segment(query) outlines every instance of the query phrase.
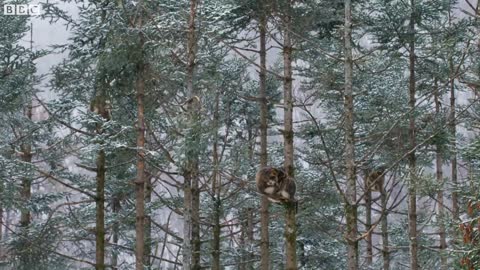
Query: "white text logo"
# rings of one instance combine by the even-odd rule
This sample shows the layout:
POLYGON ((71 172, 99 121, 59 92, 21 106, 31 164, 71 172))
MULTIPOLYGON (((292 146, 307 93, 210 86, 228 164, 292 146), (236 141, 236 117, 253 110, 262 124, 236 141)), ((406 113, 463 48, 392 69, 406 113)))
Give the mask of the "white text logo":
POLYGON ((4 15, 41 15, 42 13, 41 5, 36 4, 28 5, 21 4, 17 5, 13 4, 6 4, 8 5, 4 5, 3 9, 4 11, 4 15))

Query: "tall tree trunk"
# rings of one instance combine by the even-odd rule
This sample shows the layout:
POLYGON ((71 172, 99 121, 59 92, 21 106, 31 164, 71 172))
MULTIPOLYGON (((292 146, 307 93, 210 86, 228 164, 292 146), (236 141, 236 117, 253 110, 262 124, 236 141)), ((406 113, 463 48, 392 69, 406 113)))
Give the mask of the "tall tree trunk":
MULTIPOLYGON (((3 231, 3 224, 4 226, 3 219, 3 208, 1 204, 0 207, 0 241, 2 241, 3 231)), ((0 192, 3 192, 1 184, 0 185, 0 192)), ((1 254, 1 249, 0 252, 1 254)))
POLYGON ((368 176, 368 172, 365 177, 365 182, 364 180, 365 188, 365 199, 364 197, 365 203, 365 229, 368 233, 365 239, 366 239, 367 244, 366 251, 366 262, 367 268, 371 266, 373 262, 373 252, 372 233, 371 229, 372 225, 372 220, 371 222, 372 214, 372 193, 371 188, 369 185, 368 176))
MULTIPOLYGON (((96 163, 96 196, 95 200, 96 206, 96 224, 95 228, 96 248, 96 253, 95 270, 105 270, 105 192, 106 170, 106 155, 103 148, 105 143, 101 142, 98 145, 100 149, 97 154, 96 163)), ((110 120, 110 114, 107 107, 106 94, 107 85, 101 73, 103 71, 97 71, 99 72, 96 84, 96 94, 93 98, 90 108, 91 111, 99 115, 103 120, 108 121, 110 120)), ((95 133, 100 136, 103 134, 103 123, 97 123, 95 133)))
MULTIPOLYGON (((96 165, 96 196, 95 200, 96 206, 96 222, 95 231, 96 245, 95 243, 96 251, 95 270, 105 270, 105 192, 106 170, 106 155, 103 148, 105 143, 101 142, 98 145, 100 149, 97 154, 96 165)), ((91 103, 90 110, 100 116, 102 120, 109 121, 110 119, 110 113, 107 107, 107 103, 106 101, 107 97, 106 93, 108 86, 106 82, 106 78, 101 70, 97 70, 97 74, 95 94, 91 103)), ((100 136, 103 134, 103 123, 97 123, 95 133, 100 136)), ((101 21, 104 22, 106 18, 106 10, 102 10, 101 17, 101 21)))
MULTIPOLYGON (((268 162, 267 143, 267 137, 268 127, 267 122, 268 112, 266 90, 266 79, 267 74, 266 57, 267 53, 266 48, 266 35, 267 19, 264 7, 259 18, 260 48, 259 53, 260 57, 259 84, 260 110, 260 168, 266 167, 268 162)), ((266 196, 262 196, 261 201, 260 218, 261 228, 260 232, 261 236, 260 243, 260 270, 269 270, 270 259, 269 250, 269 202, 266 196)))
MULTIPOLYGON (((0 203, 0 243, 2 242, 3 238, 3 229, 4 225, 3 218, 3 208, 0 203)), ((4 252, 3 245, 0 245, 0 260, 3 260, 3 254, 4 252)), ((3 192, 2 187, 3 189, 1 182, 0 184, 0 192, 4 193, 3 192)))
POLYGON ((105 220, 104 211, 105 195, 104 191, 105 185, 105 152, 102 150, 100 150, 97 156, 96 167, 97 165, 97 173, 96 180, 97 184, 96 191, 96 248, 96 259, 95 270, 105 270, 105 220))
MULTIPOLYGON (((151 231, 152 227, 151 224, 152 224, 150 215, 145 215, 145 251, 144 258, 145 268, 148 269, 152 269, 152 265, 151 256, 156 254, 152 254, 152 238, 151 231)), ((146 187, 145 196, 145 204, 149 205, 151 201, 152 187, 152 177, 148 177, 146 182, 145 189, 146 187)))
POLYGON ((219 115, 219 110, 220 94, 217 93, 215 103, 214 122, 215 128, 215 136, 213 148, 213 163, 214 167, 213 176, 212 186, 213 206, 213 231, 212 254, 212 270, 220 270, 220 246, 221 228, 220 219, 221 201, 220 194, 219 190, 221 185, 220 180, 219 168, 218 143, 219 115))
POLYGON ((388 227, 388 208, 387 203, 388 203, 386 190, 385 183, 381 186, 381 205, 383 213, 384 213, 381 222, 382 232, 381 230, 382 238, 382 248, 383 266, 383 270, 389 270, 390 268, 390 255, 389 248, 388 227))
POLYGON ((411 8, 409 27, 410 36, 409 47, 409 105, 411 112, 409 116, 409 140, 411 152, 408 156, 409 172, 410 181, 408 198, 409 198, 408 210, 409 236, 410 262, 410 270, 418 270, 418 244, 417 221, 416 192, 417 173, 416 170, 416 152, 413 150, 416 146, 415 121, 416 90, 415 71, 415 13, 415 0, 410 0, 411 8))
POLYGON ((190 129, 187 140, 187 162, 184 174, 184 232, 183 255, 183 266, 185 270, 196 270, 200 269, 200 234, 199 195, 198 150, 194 149, 198 147, 200 133, 199 125, 200 107, 200 99, 194 86, 194 78, 197 41, 196 38, 195 21, 198 3, 197 0, 190 0, 190 10, 188 22, 187 41, 187 51, 188 59, 186 69, 186 84, 189 97, 188 114, 190 129))
POLYGON ((345 70, 344 108, 345 119, 344 121, 345 141, 345 154, 346 176, 346 196, 347 202, 345 202, 346 223, 346 232, 345 237, 348 244, 347 253, 347 262, 349 270, 354 270, 358 269, 358 253, 357 228, 356 179, 355 152, 354 115, 353 86, 353 67, 352 44, 352 13, 350 0, 345 0, 345 24, 344 28, 345 70))
MULTIPOLYGON (((441 270, 448 270, 447 259, 445 252, 446 250, 446 234, 444 222, 444 210, 443 187, 443 156, 441 151, 441 147, 438 143, 436 146, 436 177, 439 187, 437 194, 438 212, 440 246, 441 270)), ((435 104, 435 111, 437 116, 440 116, 440 106, 441 106, 439 98, 440 98, 439 91, 436 78, 434 84, 434 88, 435 96, 434 94, 435 104)))
MULTIPOLYGON (((95 204, 96 208, 95 231, 95 270, 101 270, 105 269, 105 184, 106 164, 105 152, 103 149, 103 143, 99 144, 100 149, 97 154, 96 169, 96 183, 97 181, 95 204)), ((102 118, 108 121, 109 119, 109 114, 106 109, 105 92, 103 81, 100 81, 97 88, 98 94, 94 97, 92 111, 96 112, 102 118)), ((97 124, 96 132, 100 136, 103 132, 102 124, 97 124)))
MULTIPOLYGON (((450 79, 449 87, 450 85, 450 106, 449 123, 449 127, 452 138, 452 147, 451 170, 451 179, 453 188, 452 195, 452 214, 454 219, 457 220, 459 219, 459 210, 457 190, 458 189, 457 162, 457 155, 456 120, 456 108, 455 85, 455 69, 453 61, 453 57, 451 54, 448 58, 449 65, 450 79)), ((449 9, 448 17, 449 21, 449 25, 452 26, 452 15, 449 9)), ((478 11, 479 0, 477 1, 476 8, 476 15, 478 11)), ((477 20, 475 17, 475 21, 477 20)))
MULTIPOLYGON (((112 230, 112 240, 114 247, 115 248, 116 248, 119 242, 119 229, 118 215, 120 211, 120 201, 118 197, 118 195, 115 195, 112 201, 112 211, 115 218, 115 222, 113 223, 112 230)), ((113 250, 112 249, 111 260, 111 268, 114 270, 118 270, 118 256, 117 251, 113 250)))
MULTIPOLYGON (((145 118, 144 114, 145 82, 145 77, 146 69, 143 56, 144 38, 142 31, 140 31, 139 38, 139 49, 141 52, 141 58, 137 64, 137 70, 135 86, 137 103, 137 166, 136 164, 137 173, 135 181, 135 199, 136 221, 135 225, 136 229, 135 250, 136 262, 136 270, 144 270, 145 230, 145 166, 145 118)), ((137 26, 140 30, 143 26, 142 21, 142 15, 137 18, 137 26)), ((143 14, 143 2, 141 0, 138 4, 140 11, 140 15, 143 14)))
MULTIPOLYGON (((31 218, 31 213, 28 205, 30 201, 31 197, 31 182, 32 180, 28 177, 22 177, 21 184, 20 197, 24 205, 21 210, 19 223, 20 227, 20 234, 22 235, 23 241, 29 239, 28 235, 28 231, 30 226, 31 218)), ((21 152, 22 150, 21 158, 23 162, 27 163, 31 163, 32 159, 32 147, 30 139, 25 139, 30 140, 21 144, 21 152)), ((24 252, 21 257, 21 269, 28 269, 32 267, 29 254, 24 252)), ((24 110, 24 114, 31 122, 32 118, 32 105, 30 100, 28 104, 24 110)))
POLYGON ((220 254, 221 254, 220 246, 221 238, 221 234, 220 213, 221 203, 220 198, 216 197, 215 195, 214 202, 214 213, 213 220, 214 218, 213 228, 213 232, 212 255, 212 270, 220 270, 221 268, 220 254))
MULTIPOLYGON (((247 241, 246 242, 249 247, 253 246, 254 238, 254 209, 250 207, 246 209, 247 218, 246 216, 246 237, 247 241)), ((246 268, 249 270, 254 269, 252 261, 254 260, 254 258, 253 254, 249 251, 247 254, 247 259, 246 268)))
MULTIPOLYGON (((283 33, 284 39, 283 48, 284 74, 284 129, 283 133, 284 141, 284 165, 286 173, 289 177, 294 178, 294 158, 293 153, 294 149, 293 116, 293 100, 292 69, 292 57, 293 47, 290 35, 291 27, 291 2, 289 1, 283 19, 283 33)), ((286 211, 285 232, 286 260, 286 270, 292 270, 297 269, 296 242, 296 236, 297 232, 296 223, 296 202, 288 202, 285 207, 286 211)))
POLYGON ((459 211, 457 189, 458 189, 457 164, 457 150, 456 127, 456 108, 455 85, 455 81, 453 78, 455 72, 452 58, 450 56, 449 62, 451 78, 450 85, 450 106, 449 123, 449 127, 452 138, 451 144, 452 149, 451 166, 451 179, 453 187, 452 196, 452 212, 454 220, 458 220, 459 216, 459 211))
POLYGON ((247 227, 245 217, 245 212, 241 212, 239 216, 240 229, 240 233, 239 246, 242 252, 241 252, 239 261, 238 266, 238 270, 247 270, 246 261, 246 246, 247 248, 246 241, 247 230, 246 227, 247 227))

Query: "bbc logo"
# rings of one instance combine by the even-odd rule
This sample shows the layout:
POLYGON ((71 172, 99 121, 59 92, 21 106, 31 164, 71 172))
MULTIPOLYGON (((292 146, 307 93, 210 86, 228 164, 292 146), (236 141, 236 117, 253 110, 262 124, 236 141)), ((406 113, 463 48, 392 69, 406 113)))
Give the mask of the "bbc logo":
POLYGON ((17 5, 13 4, 6 4, 8 5, 4 5, 3 10, 4 8, 4 15, 41 15, 42 13, 41 5, 36 4, 28 5, 21 4, 17 5))

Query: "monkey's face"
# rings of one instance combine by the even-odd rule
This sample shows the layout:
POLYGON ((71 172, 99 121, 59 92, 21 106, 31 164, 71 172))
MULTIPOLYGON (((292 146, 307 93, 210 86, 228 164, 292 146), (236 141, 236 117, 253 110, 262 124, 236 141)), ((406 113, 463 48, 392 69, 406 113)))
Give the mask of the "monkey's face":
POLYGON ((268 177, 266 182, 267 186, 274 186, 278 185, 278 173, 276 169, 271 169, 270 171, 269 169, 268 177))

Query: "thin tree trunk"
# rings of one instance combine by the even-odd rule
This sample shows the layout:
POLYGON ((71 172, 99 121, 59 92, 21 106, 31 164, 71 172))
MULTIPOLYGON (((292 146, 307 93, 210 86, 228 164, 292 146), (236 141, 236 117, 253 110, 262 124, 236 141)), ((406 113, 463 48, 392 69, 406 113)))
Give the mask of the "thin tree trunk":
MULTIPOLYGON (((261 102, 260 105, 260 168, 266 167, 268 162, 267 143, 267 139, 268 127, 267 122, 268 112, 266 92, 266 75, 267 77, 266 64, 266 35, 267 19, 264 9, 260 16, 259 22, 260 44, 260 52, 259 50, 260 58, 259 83, 259 94, 261 102)), ((260 232, 261 236, 260 243, 260 266, 261 270, 269 270, 270 261, 269 248, 269 202, 266 196, 262 196, 261 201, 260 218, 261 228, 260 232)))
MULTIPOLYGON (((96 206, 96 224, 95 229, 96 253, 95 270, 105 270, 105 192, 106 170, 106 155, 103 146, 103 141, 98 144, 100 149, 97 154, 96 163, 96 196, 95 200, 96 206)), ((103 76, 100 73, 96 85, 96 96, 93 97, 90 108, 91 111, 99 115, 103 120, 108 121, 110 120, 110 114, 107 108, 106 97, 106 87, 103 76)), ((96 125, 95 133, 99 135, 103 134, 103 124, 100 123, 96 125)))
MULTIPOLYGON (((11 219, 11 213, 8 209, 6 212, 5 222, 5 226, 6 228, 10 228, 11 222, 12 222, 11 219)), ((10 236, 9 231, 8 229, 5 229, 3 238, 4 240, 8 240, 10 236)))
MULTIPOLYGON (((3 208, 0 204, 0 243, 2 242, 3 238, 3 229, 4 225, 3 220, 3 208)), ((3 245, 0 245, 0 260, 4 260, 3 259, 4 250, 3 245)), ((3 188, 1 184, 0 185, 0 192, 4 193, 3 192, 2 188, 3 188)))
MULTIPOLYGON (((137 64, 137 76, 135 84, 137 103, 137 173, 135 181, 135 195, 136 199, 135 203, 136 217, 136 237, 135 246, 136 266, 136 270, 144 270, 145 232, 145 172, 145 119, 144 113, 145 83, 145 75, 146 69, 143 57, 144 36, 140 30, 139 39, 139 50, 141 50, 142 57, 137 64)), ((142 28, 142 17, 141 14, 138 18, 138 28, 142 28)), ((143 9, 143 2, 138 3, 140 9, 143 9)), ((143 14, 143 10, 139 11, 143 14)))
POLYGON ((409 171, 410 175, 408 212, 409 234, 410 264, 410 270, 418 270, 418 244, 417 221, 416 192, 416 152, 413 150, 416 146, 415 123, 416 86, 415 77, 415 0, 410 0, 411 8, 409 27, 410 36, 409 47, 409 106, 411 110, 409 117, 409 140, 411 152, 408 156, 409 171))
MULTIPOLYGON (((24 177, 21 184, 21 196, 23 203, 27 204, 31 197, 31 179, 24 177)), ((30 143, 24 143, 21 145, 22 155, 22 161, 30 164, 32 160, 31 145, 30 143)), ((21 211, 20 222, 20 226, 23 228, 27 228, 30 224, 31 214, 27 207, 23 207, 21 211)), ((28 104, 25 110, 25 115, 28 119, 32 120, 32 104, 28 104)))
MULTIPOLYGON (((22 181, 21 187, 20 196, 25 204, 26 204, 30 201, 31 193, 31 183, 30 179, 26 178, 25 177, 22 181)), ((23 229, 27 229, 30 224, 31 215, 29 210, 28 210, 26 206, 21 212, 20 215, 20 227, 23 229)), ((30 148, 30 146, 26 146, 23 151, 28 151, 22 153, 23 157, 23 161, 27 162, 31 162, 32 158, 30 150, 25 150, 30 148)))
POLYGON ((191 234, 192 220, 192 212, 191 205, 192 201, 191 186, 191 180, 188 171, 184 175, 184 184, 183 188, 184 196, 184 211, 183 216, 184 220, 183 229, 183 234, 182 257, 182 263, 183 269, 187 270, 191 270, 192 254, 191 234))
MULTIPOLYGON (((97 174, 96 181, 97 179, 96 201, 95 199, 96 207, 96 215, 95 238, 95 269, 100 270, 105 269, 105 170, 105 152, 103 149, 98 152, 97 157, 97 174)), ((101 127, 96 131, 101 133, 101 127)))
POLYGON ((190 0, 190 7, 188 23, 187 40, 187 49, 188 59, 186 69, 186 84, 189 97, 188 114, 189 122, 191 130, 187 139, 188 151, 186 169, 184 173, 184 232, 183 255, 183 266, 185 270, 196 270, 200 269, 200 236, 199 195, 198 151, 192 148, 198 147, 199 129, 199 122, 200 98, 197 94, 194 84, 194 79, 196 52, 196 40, 195 21, 198 3, 197 0, 190 0))
POLYGON ((365 188, 365 199, 364 197, 365 203, 365 229, 368 233, 365 239, 366 239, 367 244, 366 251, 366 262, 367 268, 371 266, 373 262, 373 252, 372 233, 371 229, 372 225, 372 220, 371 222, 372 214, 372 193, 371 188, 369 185, 368 176, 368 172, 365 177, 365 182, 364 180, 365 188))
POLYGON ((193 246, 192 263, 192 270, 200 270, 201 241, 200 240, 200 196, 199 181, 198 164, 197 160, 195 167, 195 173, 193 178, 192 176, 192 242, 193 246))
POLYGON ((246 263, 246 252, 244 251, 246 248, 246 238, 247 232, 246 227, 245 212, 241 212, 239 217, 240 229, 240 233, 239 246, 242 252, 241 252, 239 261, 238 266, 238 270, 247 270, 246 263))
POLYGON ((183 188, 184 196, 184 211, 183 216, 184 220, 183 229, 183 234, 182 257, 182 263, 183 269, 187 270, 191 270, 192 254, 191 234, 192 220, 192 212, 191 205, 192 201, 191 186, 191 179, 188 171, 186 171, 184 175, 184 184, 183 188))
MULTIPOLYGON (((192 263, 192 270, 200 270, 201 266, 200 265, 201 246, 200 235, 200 198, 199 181, 198 172, 192 179, 192 242, 193 246, 192 263)), ((197 167, 198 169, 198 164, 197 167)))
POLYGON ((105 206, 104 208, 105 201, 105 189, 106 159, 104 150, 103 149, 98 152, 96 163, 96 167, 97 172, 96 179, 97 184, 96 189, 96 231, 95 229, 96 237, 96 257, 95 270, 105 270, 105 206))
POLYGON ((477 192, 478 186, 476 183, 476 179, 474 173, 474 167, 473 162, 470 158, 468 161, 468 177, 470 189, 473 194, 476 194, 477 192))
POLYGON ((345 72, 344 107, 345 121, 344 119, 345 144, 346 186, 346 196, 345 209, 347 226, 345 237, 348 243, 347 252, 347 264, 349 270, 354 270, 358 269, 358 253, 357 228, 356 182, 355 149, 354 118, 353 83, 353 71, 352 48, 352 21, 351 0, 345 0, 345 24, 344 28, 345 56, 345 72))
POLYGON ((285 269, 290 270, 298 269, 297 265, 296 244, 296 207, 295 202, 290 202, 286 204, 286 222, 285 226, 286 226, 285 230, 286 246, 286 262, 285 269))
POLYGON ((220 239, 221 235, 220 212, 221 202, 220 198, 220 194, 218 191, 221 185, 220 182, 219 165, 218 146, 218 142, 219 114, 219 107, 220 97, 217 93, 215 103, 214 122, 215 128, 215 139, 213 147, 213 163, 214 167, 213 176, 212 186, 213 204, 213 232, 212 255, 212 270, 220 270, 220 239))
MULTIPOLYGON (((145 251, 144 258, 145 268, 148 269, 152 269, 151 255, 155 255, 156 254, 152 254, 152 238, 151 231, 152 227, 151 224, 151 219, 150 215, 145 215, 145 251)), ((152 178, 148 176, 145 187, 146 188, 145 197, 145 204, 149 205, 151 201, 152 187, 152 178)))
POLYGON ((220 254, 221 254, 220 246, 221 236, 220 212, 221 203, 220 198, 216 197, 215 195, 214 202, 214 213, 213 234, 212 255, 212 270, 220 270, 221 268, 220 254))
POLYGON ((387 194, 385 186, 385 184, 384 183, 381 187, 381 202, 382 210, 384 214, 381 221, 382 232, 382 248, 383 266, 383 270, 389 270, 390 268, 390 256, 389 247, 388 226, 388 217, 387 194))
MULTIPOLYGON (((95 200, 96 206, 96 222, 95 231, 96 245, 95 243, 96 251, 95 270, 105 270, 105 192, 106 170, 106 155, 103 146, 103 141, 98 144, 100 149, 97 154, 96 165, 96 196, 95 200)), ((96 91, 90 106, 90 110, 100 116, 103 120, 108 121, 110 120, 110 114, 107 108, 106 96, 107 86, 101 70, 97 71, 96 91)), ((103 124, 97 123, 95 133, 100 136, 103 132, 103 124)), ((106 18, 106 10, 102 10, 101 17, 101 21, 104 22, 106 18)))
MULTIPOLYGON (((253 244, 254 240, 254 213, 253 208, 248 208, 246 210, 247 212, 246 233, 247 244, 250 248, 253 244)), ((250 261, 254 260, 254 258, 253 254, 249 251, 247 254, 247 258, 246 268, 249 270, 254 269, 253 267, 253 263, 250 261)))
MULTIPOLYGON (((292 69, 292 55, 293 49, 290 35, 291 27, 291 16, 290 14, 291 4, 288 0, 288 5, 285 12, 283 20, 283 31, 284 41, 283 48, 284 74, 284 129, 283 133, 284 141, 284 165, 286 173, 289 177, 294 178, 294 158, 293 153, 294 149, 293 116, 293 100, 292 69)), ((288 202, 285 207, 286 211, 285 232, 286 260, 285 268, 288 270, 293 270, 298 268, 297 264, 296 245, 296 236, 297 232, 296 223, 296 202, 288 202)))
MULTIPOLYGON (((440 245, 441 270, 448 270, 447 259, 445 252, 446 250, 446 232, 444 222, 444 210, 443 187, 443 157, 440 145, 436 145, 436 179, 439 184, 439 188, 437 193, 438 213, 440 245)), ((439 98, 440 98, 438 88, 437 81, 436 79, 434 85, 435 97, 434 95, 435 103, 435 111, 438 116, 441 114, 440 108, 441 104, 439 98)))
POLYGON ((455 81, 453 78, 455 70, 454 69, 453 61, 450 57, 449 62, 450 70, 452 78, 450 84, 450 105, 449 124, 450 132, 452 137, 451 146, 452 150, 451 165, 451 179, 453 187, 452 196, 452 212, 454 220, 458 220, 459 216, 459 211, 457 189, 458 189, 457 162, 457 155, 456 122, 456 108, 455 85, 455 81))
MULTIPOLYGON (((31 213, 28 206, 31 198, 31 179, 28 177, 22 177, 21 184, 20 197, 24 205, 21 210, 19 223, 20 227, 20 233, 23 239, 29 239, 28 235, 28 231, 30 226, 31 218, 31 213)), ((21 148, 21 160, 26 163, 31 163, 32 159, 32 146, 30 141, 22 143, 21 148)), ((29 258, 30 257, 28 253, 22 253, 21 260, 21 269, 27 269, 31 267, 31 262, 29 258)), ((29 103, 24 110, 24 114, 30 121, 32 118, 32 105, 30 100, 29 103)))
POLYGON ((247 131, 248 152, 248 161, 251 162, 254 160, 255 146, 256 143, 255 138, 253 123, 252 123, 248 120, 246 120, 246 124, 248 128, 247 131))
MULTIPOLYGON (((454 220, 459 220, 459 210, 457 190, 458 188, 458 178, 457 174, 458 170, 457 159, 457 155, 456 120, 456 108, 455 85, 455 70, 453 61, 453 57, 450 55, 448 59, 449 64, 450 78, 451 80, 449 84, 450 88, 450 103, 449 126, 450 132, 453 139, 451 143, 452 145, 451 171, 451 179, 453 188, 452 195, 452 213, 454 220)), ((449 21, 449 25, 452 26, 452 15, 449 10, 448 17, 449 21)), ((476 13, 478 10, 478 2, 477 0, 476 13)))
MULTIPOLYGON (((3 208, 0 204, 0 241, 2 241, 3 231, 3 208)), ((3 192, 3 190, 1 190, 2 187, 0 186, 0 192, 3 192)), ((1 249, 0 252, 1 254, 1 249)))
MULTIPOLYGON (((116 220, 113 225, 112 228, 112 241, 115 247, 118 245, 119 241, 119 227, 118 216, 120 209, 120 201, 118 197, 116 196, 115 195, 112 201, 112 208, 113 216, 114 214, 116 220)), ((113 270, 118 270, 118 255, 116 251, 112 249, 111 260, 111 266, 113 270)))

